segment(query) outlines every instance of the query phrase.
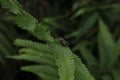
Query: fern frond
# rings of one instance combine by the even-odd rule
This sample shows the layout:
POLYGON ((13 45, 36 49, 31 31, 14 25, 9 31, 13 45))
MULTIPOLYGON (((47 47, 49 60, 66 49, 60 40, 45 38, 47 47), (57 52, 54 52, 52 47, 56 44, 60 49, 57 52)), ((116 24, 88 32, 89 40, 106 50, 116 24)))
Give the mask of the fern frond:
POLYGON ((32 72, 43 78, 45 80, 59 80, 59 78, 60 76, 60 80, 74 80, 76 75, 78 77, 77 80, 82 80, 80 79, 87 80, 95 80, 90 76, 88 71, 86 67, 82 64, 78 58, 74 57, 72 52, 71 51, 68 47, 61 46, 61 45, 54 41, 54 39, 51 35, 47 28, 44 26, 41 27, 41 26, 38 20, 32 16, 24 10, 22 8, 20 4, 15 0, 0 0, 0 3, 2 3, 2 7, 3 7, 10 10, 10 11, 16 15, 16 24, 23 29, 27 30, 27 31, 40 40, 42 40, 46 42, 46 44, 42 44, 28 40, 18 39, 16 39, 14 44, 18 46, 26 48, 26 49, 21 49, 23 50, 19 51, 25 53, 18 56, 13 56, 13 58, 24 60, 33 61, 33 62, 42 63, 42 62, 45 64, 45 63, 48 65, 43 65, 30 66, 22 67, 22 70, 29 71, 27 72, 32 72), (55 62, 51 60, 53 60, 54 59, 45 58, 49 56, 47 55, 42 55, 44 54, 48 54, 54 57, 55 62), (58 70, 58 72, 57 71, 57 69, 50 66, 52 63, 53 65, 57 64, 58 70), (27 49, 28 47, 29 49, 28 51, 27 49), (15 7, 14 9, 12 8, 15 7), (9 4, 9 8, 8 6, 9 4), (30 52, 31 50, 31 54, 30 52), (32 52, 33 50, 33 54, 32 52), (76 61, 77 59, 77 63, 76 61), (59 77, 57 76, 59 75, 59 77))
POLYGON ((29 31, 34 32, 35 29, 38 23, 38 21, 32 16, 28 13, 24 11, 21 12, 23 13, 16 15, 15 19, 15 23, 19 26, 17 27, 21 27, 21 28, 26 30, 29 31))
POLYGON ((16 14, 21 13, 21 7, 17 1, 18 0, 0 0, 1 6, 6 9, 9 9, 12 13, 16 14))
POLYGON ((53 37, 51 36, 50 32, 45 25, 39 24, 38 23, 38 28, 37 26, 34 32, 31 32, 33 36, 34 35, 37 39, 47 41, 45 42, 50 41, 54 41, 53 37))
POLYGON ((22 14, 18 15, 17 15, 15 20, 16 24, 19 24, 17 25, 23 29, 27 30, 28 31, 33 35, 40 40, 47 41, 53 41, 53 38, 48 30, 48 28, 47 27, 42 25, 43 24, 40 24, 38 20, 35 19, 37 18, 35 18, 28 13, 24 11, 22 11, 22 14))
POLYGON ((45 58, 40 55, 37 55, 33 53, 34 54, 23 54, 15 56, 10 56, 10 58, 21 60, 24 60, 33 62, 46 65, 54 67, 56 67, 55 63, 54 65, 54 60, 49 59, 45 58))
POLYGON ((23 29, 27 30, 29 32, 35 36, 40 40, 47 41, 53 41, 53 38, 48 30, 47 32, 48 29, 45 27, 41 27, 41 26, 38 20, 32 16, 22 8, 22 6, 16 1, 18 0, 0 0, 0 2, 3 8, 8 9, 13 13, 16 14, 15 21, 17 25, 23 29), (37 31, 40 30, 39 32, 37 31))
POLYGON ((74 55, 75 63, 75 80, 95 80, 92 76, 87 68, 82 62, 80 58, 78 56, 74 55))
POLYGON ((64 47, 60 45, 52 43, 51 45, 50 43, 51 50, 53 53, 55 57, 56 65, 57 63, 60 78, 60 80, 74 80, 74 74, 75 68, 74 64, 75 66, 74 62, 74 58, 71 51, 68 47, 64 47))
POLYGON ((22 47, 31 48, 36 50, 41 51, 48 53, 50 53, 51 52, 48 45, 46 44, 42 44, 35 42, 31 41, 31 40, 17 39, 14 41, 15 46, 16 45, 22 47))
POLYGON ((48 59, 54 59, 54 57, 50 54, 43 52, 38 51, 33 49, 27 48, 22 48, 21 50, 20 48, 20 53, 32 54, 37 55, 41 55, 39 56, 44 57, 48 59))
POLYGON ((53 56, 47 53, 42 52, 38 51, 28 48, 24 48, 20 50, 20 53, 24 53, 16 56, 10 56, 10 58, 12 58, 22 60, 31 61, 36 63, 43 64, 54 67, 55 69, 56 65, 53 63, 55 63, 54 60, 53 56))
POLYGON ((57 70, 51 68, 51 67, 39 65, 36 65, 32 66, 26 66, 21 68, 22 70, 34 73, 40 77, 41 78, 45 80, 59 80, 58 74, 57 70))
POLYGON ((40 40, 47 41, 53 41, 53 39, 50 33, 51 32, 49 32, 47 27, 42 25, 43 24, 38 23, 40 22, 38 21, 32 16, 28 13, 24 11, 23 10, 22 14, 18 15, 17 16, 15 20, 16 24, 19 24, 17 25, 23 29, 27 30, 28 31, 33 35, 40 40))

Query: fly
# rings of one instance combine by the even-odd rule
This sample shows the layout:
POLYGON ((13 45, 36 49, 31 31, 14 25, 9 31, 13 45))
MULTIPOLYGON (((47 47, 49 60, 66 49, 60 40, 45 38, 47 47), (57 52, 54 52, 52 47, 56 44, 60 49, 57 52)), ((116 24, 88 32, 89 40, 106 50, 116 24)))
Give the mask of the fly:
POLYGON ((64 46, 69 46, 69 42, 64 39, 65 38, 60 37, 59 39, 64 46))

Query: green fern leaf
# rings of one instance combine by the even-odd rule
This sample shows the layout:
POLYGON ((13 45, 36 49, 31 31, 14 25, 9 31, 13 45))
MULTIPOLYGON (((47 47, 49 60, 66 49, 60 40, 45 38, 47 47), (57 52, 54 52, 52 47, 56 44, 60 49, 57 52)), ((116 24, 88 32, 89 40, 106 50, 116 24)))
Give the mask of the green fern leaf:
POLYGON ((27 30, 29 32, 39 39, 39 40, 48 41, 53 41, 53 40, 52 36, 51 36, 49 31, 45 30, 47 29, 40 26, 42 25, 40 25, 38 20, 32 16, 23 9, 22 10, 22 6, 16 1, 18 0, 0 0, 0 2, 3 8, 8 9, 13 13, 16 14, 15 21, 16 24, 23 29, 27 30), (40 31, 38 31, 39 28, 40 31), (20 14, 17 14, 18 13, 20 14), (42 36, 43 35, 45 36, 42 36))
POLYGON ((38 23, 38 21, 32 16, 28 13, 24 11, 22 11, 22 13, 16 16, 15 19, 16 24, 19 24, 17 25, 23 29, 33 32, 35 29, 38 23))
POLYGON ((13 13, 16 15, 16 24, 23 29, 27 30, 27 31, 40 40, 47 41, 45 42, 49 43, 48 45, 44 44, 39 44, 39 43, 27 40, 17 39, 14 44, 18 46, 28 48, 30 49, 29 51, 21 49, 23 50, 19 51, 25 54, 21 54, 18 56, 13 56, 13 58, 24 60, 31 61, 39 63, 45 63, 48 65, 42 65, 30 66, 22 67, 22 70, 29 71, 27 72, 32 72, 36 74, 45 80, 59 80, 59 76, 60 78, 60 80, 75 80, 73 79, 82 80, 94 80, 89 73, 89 72, 86 67, 82 64, 78 58, 74 57, 72 52, 71 51, 68 47, 64 47, 56 43, 47 28, 44 26, 41 27, 39 21, 32 16, 21 8, 21 6, 16 0, 0 0, 0 2, 4 8, 8 9, 13 13), (48 58, 45 57, 49 55, 42 55, 44 54, 49 54, 54 57, 55 62, 48 58), (52 64, 55 65, 56 62, 58 68, 58 72, 57 73, 57 69, 50 66, 48 66, 52 64), (30 53, 30 51, 31 50, 32 50, 36 50, 32 52, 34 53, 30 53), (9 6, 9 7, 6 6, 10 5, 9 6), (3 3, 1 2, 3 1, 3 3), (77 77, 79 78, 76 78, 77 77))
POLYGON ((75 68, 74 63, 74 58, 71 51, 68 47, 64 47, 60 45, 52 43, 51 45, 50 43, 51 50, 53 53, 55 57, 56 64, 57 64, 60 77, 60 80, 74 80, 74 72, 75 68))
POLYGON ((38 28, 37 26, 34 32, 32 32, 32 36, 33 34, 37 39, 42 40, 47 42, 48 41, 54 41, 53 37, 51 36, 50 32, 47 28, 47 27, 40 24, 39 23, 38 28))
POLYGON ((27 30, 28 31, 33 35, 40 40, 47 41, 53 41, 53 37, 51 36, 49 30, 48 32, 47 27, 40 24, 39 21, 38 21, 32 16, 28 13, 24 11, 22 11, 22 14, 18 15, 17 16, 15 20, 16 24, 19 24, 17 25, 23 29, 27 30))
POLYGON ((39 65, 36 65, 32 66, 26 66, 21 68, 22 70, 34 73, 40 77, 41 78, 45 80, 59 80, 58 73, 56 70, 50 67, 46 66, 39 65))
POLYGON ((89 71, 86 67, 82 62, 80 58, 78 56, 74 55, 75 61, 75 80, 95 80, 92 76, 89 71))
POLYGON ((46 44, 42 44, 35 42, 31 41, 31 40, 17 39, 14 41, 15 46, 16 45, 22 47, 30 48, 34 49, 38 51, 42 51, 48 53, 50 53, 52 51, 48 48, 50 47, 46 44))
POLYGON ((28 48, 23 48, 22 50, 21 48, 19 52, 22 53, 30 54, 41 55, 39 56, 44 57, 48 59, 54 59, 54 57, 50 54, 43 52, 32 49, 28 48))
POLYGON ((18 4, 17 0, 0 0, 0 4, 1 4, 3 8, 8 9, 15 14, 17 14, 21 12, 21 8, 19 7, 22 7, 18 4))
POLYGON ((41 56, 37 54, 37 55, 33 53, 34 54, 23 54, 15 56, 11 56, 8 58, 12 58, 20 60, 24 60, 33 62, 46 65, 54 67, 57 66, 53 63, 55 63, 54 60, 49 59, 42 57, 41 56))

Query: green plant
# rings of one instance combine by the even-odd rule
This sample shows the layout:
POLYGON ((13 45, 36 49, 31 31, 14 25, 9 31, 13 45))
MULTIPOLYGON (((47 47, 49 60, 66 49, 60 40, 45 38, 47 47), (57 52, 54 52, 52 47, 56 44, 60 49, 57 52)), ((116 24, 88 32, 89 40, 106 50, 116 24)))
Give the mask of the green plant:
POLYGON ((119 80, 120 68, 119 62, 120 52, 120 42, 119 38, 120 26, 120 7, 119 0, 100 0, 102 1, 94 0, 55 0, 57 1, 51 0, 19 0, 19 2, 16 0, 0 0, 0 3, 3 9, 0 9, 0 49, 0 79, 3 80, 43 80, 95 80, 93 79, 100 80, 119 80), (14 40, 14 44, 18 46, 12 46, 12 40, 14 40), (20 49, 19 53, 15 51, 20 49), (15 38, 21 38, 16 40, 15 38), (18 69, 21 67, 21 70, 18 69), (24 10, 23 8, 24 5, 24 10), (14 63, 15 60, 15 65, 14 63))
POLYGON ((18 26, 27 31, 34 36, 39 40, 44 42, 45 43, 40 43, 33 41, 18 39, 15 42, 16 45, 19 46, 23 47, 24 48, 20 50, 20 53, 24 53, 17 56, 12 56, 12 58, 23 60, 31 61, 37 63, 39 63, 35 65, 21 67, 23 68, 21 69, 29 72, 32 72, 36 74, 41 78, 45 80, 82 80, 94 80, 94 79, 89 72, 85 66, 78 57, 74 54, 72 52, 68 47, 62 45, 58 38, 57 39, 53 38, 48 29, 48 28, 39 23, 40 22, 24 10, 20 4, 15 0, 2 0, 0 2, 3 8, 8 9, 13 13, 15 14, 15 22, 18 26))

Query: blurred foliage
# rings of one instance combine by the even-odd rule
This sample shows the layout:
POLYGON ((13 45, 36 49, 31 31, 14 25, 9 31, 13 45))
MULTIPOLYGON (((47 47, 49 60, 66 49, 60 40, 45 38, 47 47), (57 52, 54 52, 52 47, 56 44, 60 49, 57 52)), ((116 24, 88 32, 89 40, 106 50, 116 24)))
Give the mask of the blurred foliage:
MULTIPOLYGON (((24 9, 31 14, 36 18, 46 27, 51 31, 53 36, 57 38, 63 38, 69 42, 69 46, 72 50, 75 53, 80 57, 95 78, 97 80, 120 80, 120 63, 119 65, 120 59, 119 61, 120 55, 120 0, 100 0, 102 1, 94 0, 55 0, 57 1, 51 0, 18 0, 24 7, 24 9)), ((13 45, 13 41, 17 38, 32 39, 30 40, 38 41, 34 36, 25 31, 18 28, 17 28, 15 24, 20 24, 25 22, 26 20, 20 22, 21 15, 16 18, 15 15, 11 13, 6 9, 6 10, 1 8, 0 11, 0 64, 0 79, 3 80, 33 80, 38 79, 37 76, 31 73, 26 72, 22 72, 19 68, 24 65, 29 65, 35 63, 25 61, 21 61, 21 62, 12 60, 5 57, 11 55, 18 54, 18 47, 14 46, 13 45)), ((19 8, 15 5, 16 6, 12 10, 16 12, 13 13, 18 13, 14 10, 15 9, 19 8)), ((26 26, 31 26, 30 30, 34 29, 33 28, 32 25, 25 25, 26 26)), ((31 22, 31 24, 35 23, 31 22)), ((30 17, 27 18, 31 19, 30 17)), ((2 0, 0 0, 1 3, 2 0)))

